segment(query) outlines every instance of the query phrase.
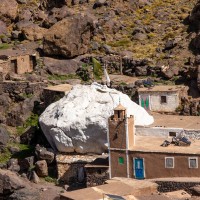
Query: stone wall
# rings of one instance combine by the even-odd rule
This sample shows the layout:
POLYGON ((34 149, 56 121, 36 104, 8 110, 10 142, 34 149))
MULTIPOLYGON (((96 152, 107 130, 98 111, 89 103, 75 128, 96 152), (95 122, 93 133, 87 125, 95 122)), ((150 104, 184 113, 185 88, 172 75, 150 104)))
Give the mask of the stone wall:
POLYGON ((109 173, 108 168, 96 168, 92 167, 94 168, 86 168, 86 173, 87 175, 86 179, 86 183, 87 187, 91 187, 99 185, 105 184, 106 180, 110 179, 109 178, 109 173))
POLYGON ((42 104, 40 104, 41 100, 41 96, 43 89, 43 88, 47 86, 47 83, 42 82, 38 82, 32 83, 25 81, 2 81, 4 82, 0 82, 0 111, 1 115, 0 118, 0 122, 6 124, 10 126, 19 126, 23 125, 24 121, 32 114, 32 112, 40 114, 41 113, 43 109, 42 104))
POLYGON ((190 188, 196 186, 196 185, 200 185, 200 182, 181 182, 165 181, 156 181, 156 182, 158 185, 158 191, 163 193, 168 192, 170 192, 178 190, 184 190, 191 194, 191 192, 190 188))
POLYGON ((78 169, 82 167, 85 167, 83 166, 87 163, 75 163, 71 164, 57 163, 58 178, 61 183, 65 183, 70 184, 77 183, 78 181, 78 169))
POLYGON ((50 104, 55 102, 64 97, 65 96, 65 92, 56 91, 45 89, 44 88, 43 95, 44 99, 45 107, 49 106, 50 104))
POLYGON ((74 163, 70 164, 64 163, 57 163, 58 178, 60 183, 65 184, 74 185, 78 183, 86 184, 87 187, 91 187, 93 186, 100 185, 104 184, 106 180, 108 180, 109 177, 108 168, 102 167, 95 167, 93 166, 92 168, 84 167, 88 164, 86 163, 74 163), (80 180, 78 178, 78 172, 80 168, 82 168, 83 166, 85 177, 84 179, 81 183, 80 180))
POLYGON ((28 87, 31 92, 32 90, 32 93, 40 92, 44 89, 43 88, 47 86, 47 83, 41 82, 32 83, 25 81, 2 81, 4 82, 0 82, 0 91, 1 89, 0 93, 27 93, 27 89, 28 87))

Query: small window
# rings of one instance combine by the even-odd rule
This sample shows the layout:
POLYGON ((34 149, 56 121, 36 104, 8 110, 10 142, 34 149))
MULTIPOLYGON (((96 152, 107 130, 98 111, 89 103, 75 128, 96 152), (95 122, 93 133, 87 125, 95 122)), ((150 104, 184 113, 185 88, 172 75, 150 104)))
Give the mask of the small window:
POLYGON ((189 164, 189 168, 198 168, 198 158, 196 157, 190 157, 188 158, 189 164))
POLYGON ((165 96, 161 96, 161 103, 167 103, 167 97, 165 96))
POLYGON ((169 137, 176 137, 176 132, 169 132, 169 137))
POLYGON ((120 118, 120 111, 118 111, 118 118, 120 118))
POLYGON ((174 168, 174 157, 165 157, 165 168, 174 168))
POLYGON ((120 165, 121 164, 124 164, 124 158, 123 157, 119 157, 118 161, 120 165))

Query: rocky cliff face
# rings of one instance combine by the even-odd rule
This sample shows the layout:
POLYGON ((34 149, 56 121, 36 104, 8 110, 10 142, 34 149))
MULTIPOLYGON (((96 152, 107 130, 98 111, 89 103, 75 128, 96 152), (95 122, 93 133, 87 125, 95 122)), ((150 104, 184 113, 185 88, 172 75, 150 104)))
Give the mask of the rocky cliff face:
POLYGON ((123 106, 127 108, 127 116, 134 115, 136 125, 148 125, 154 122, 153 117, 148 114, 143 108, 132 102, 128 96, 114 89, 110 89, 103 85, 93 84, 90 86, 84 86, 80 85, 74 86, 70 93, 59 101, 52 104, 44 111, 40 118, 40 125, 46 137, 53 148, 61 152, 95 153, 104 153, 107 149, 107 140, 108 118, 113 114, 113 110, 119 103, 119 98, 123 106))

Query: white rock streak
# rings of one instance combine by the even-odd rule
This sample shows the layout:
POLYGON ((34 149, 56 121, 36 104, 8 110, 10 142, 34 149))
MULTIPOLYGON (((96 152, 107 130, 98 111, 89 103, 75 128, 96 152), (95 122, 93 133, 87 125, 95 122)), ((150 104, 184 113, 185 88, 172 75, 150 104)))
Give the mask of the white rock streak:
POLYGON ((108 118, 113 114, 113 110, 119 103, 119 98, 121 103, 127 110, 127 116, 134 115, 136 125, 150 125, 154 121, 152 116, 151 116, 141 107, 135 103, 126 95, 114 89, 111 89, 96 83, 88 86, 82 85, 75 85, 72 89, 65 97, 47 107, 46 109, 40 117, 40 125, 46 137, 53 148, 61 152, 73 152, 75 151, 79 153, 101 153, 107 151, 107 132, 108 118))

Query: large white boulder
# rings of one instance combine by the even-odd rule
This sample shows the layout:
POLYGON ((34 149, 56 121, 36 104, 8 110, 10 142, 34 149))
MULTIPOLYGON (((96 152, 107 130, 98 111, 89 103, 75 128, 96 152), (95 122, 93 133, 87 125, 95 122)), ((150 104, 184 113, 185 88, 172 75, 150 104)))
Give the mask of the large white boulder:
POLYGON ((114 89, 111 89, 93 82, 93 85, 75 85, 72 89, 65 97, 47 107, 40 117, 39 121, 42 129, 46 137, 53 148, 61 152, 68 152, 89 153, 101 153, 107 151, 107 139, 108 119, 113 113, 113 109, 119 104, 119 100, 124 107, 127 108, 127 116, 134 115, 136 125, 150 125, 154 121, 152 116, 151 116, 140 106, 135 103, 126 95, 114 89))

